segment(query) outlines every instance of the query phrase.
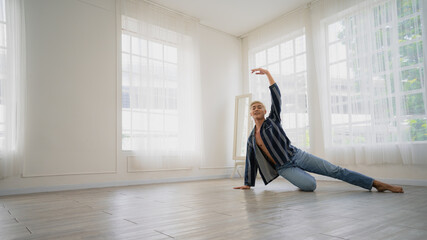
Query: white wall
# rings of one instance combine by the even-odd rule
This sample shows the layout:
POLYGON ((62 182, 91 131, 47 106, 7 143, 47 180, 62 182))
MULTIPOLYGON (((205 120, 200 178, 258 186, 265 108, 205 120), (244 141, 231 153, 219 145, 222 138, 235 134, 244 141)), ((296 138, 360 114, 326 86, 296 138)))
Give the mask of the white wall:
POLYGON ((49 0, 25 0, 27 47, 27 88, 28 96, 25 159, 17 166, 23 169, 23 176, 13 176, 0 181, 0 195, 5 194, 130 184, 223 177, 231 173, 234 107, 234 97, 241 93, 242 85, 241 66, 241 41, 233 36, 205 27, 200 26, 200 58, 204 130, 205 158, 190 170, 128 173, 126 157, 133 153, 120 151, 120 107, 116 98, 121 95, 116 76, 121 73, 117 70, 117 43, 121 33, 116 29, 118 11, 115 0, 69 0, 65 1, 49 0))
POLYGON ((115 20, 114 1, 105 2, 105 9, 77 1, 62 1, 40 0, 25 2, 26 14, 27 97, 25 153, 23 176, 40 176, 66 174, 116 172, 116 145, 115 141, 116 115, 116 32, 114 28, 109 26, 115 26, 115 20))
POLYGON ((231 161, 232 157, 234 125, 234 96, 241 94, 242 89, 241 62, 241 41, 234 37, 219 32, 203 26, 200 30, 201 50, 201 59, 203 110, 205 135, 204 134, 205 148, 205 158, 201 164, 202 168, 212 168, 228 166, 234 166, 234 162, 231 161))

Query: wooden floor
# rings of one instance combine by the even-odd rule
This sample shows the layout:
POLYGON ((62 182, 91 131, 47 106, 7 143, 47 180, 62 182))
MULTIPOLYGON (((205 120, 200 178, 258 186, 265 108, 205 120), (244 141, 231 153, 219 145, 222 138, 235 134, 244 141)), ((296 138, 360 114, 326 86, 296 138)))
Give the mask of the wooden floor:
POLYGON ((242 185, 242 179, 222 179, 205 181, 82 190, 0 197, 0 239, 138 239, 263 239, 311 239, 315 240, 332 239, 420 239, 427 240, 427 187, 404 186, 405 194, 397 194, 372 192, 341 182, 318 182, 318 189, 313 193, 301 192, 283 179, 278 179, 266 187, 258 180, 257 187, 250 190, 233 190, 232 187, 242 185))

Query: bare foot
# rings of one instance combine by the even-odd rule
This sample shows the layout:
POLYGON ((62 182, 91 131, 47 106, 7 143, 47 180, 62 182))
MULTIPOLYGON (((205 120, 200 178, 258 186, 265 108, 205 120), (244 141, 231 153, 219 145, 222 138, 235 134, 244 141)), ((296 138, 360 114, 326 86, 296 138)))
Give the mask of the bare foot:
POLYGON ((373 185, 377 190, 379 192, 383 192, 387 190, 388 190, 394 193, 404 193, 403 189, 402 187, 388 184, 375 180, 374 179, 373 185))

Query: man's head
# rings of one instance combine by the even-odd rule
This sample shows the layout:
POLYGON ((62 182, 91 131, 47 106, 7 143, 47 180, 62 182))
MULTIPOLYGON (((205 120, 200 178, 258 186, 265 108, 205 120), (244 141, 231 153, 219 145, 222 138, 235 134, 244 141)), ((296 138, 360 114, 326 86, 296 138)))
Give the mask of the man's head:
POLYGON ((265 114, 267 113, 267 111, 263 103, 259 101, 253 101, 250 105, 250 114, 253 118, 254 120, 259 119, 263 119, 265 114))

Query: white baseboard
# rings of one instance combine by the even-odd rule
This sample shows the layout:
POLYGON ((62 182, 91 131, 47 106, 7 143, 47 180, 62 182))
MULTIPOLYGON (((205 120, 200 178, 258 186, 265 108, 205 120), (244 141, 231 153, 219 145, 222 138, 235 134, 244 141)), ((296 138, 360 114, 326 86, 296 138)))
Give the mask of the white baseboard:
MULTIPOLYGON (((219 179, 229 179, 231 175, 227 174, 227 175, 200 176, 196 177, 175 178, 163 179, 144 180, 132 181, 110 182, 104 183, 82 184, 76 185, 67 185, 44 187, 27 188, 19 189, 14 189, 0 190, 0 196, 35 193, 60 191, 73 190, 88 189, 93 188, 116 187, 124 186, 143 185, 149 184, 168 183, 182 182, 197 181, 219 179)), ((390 184, 402 185, 419 186, 427 186, 427 180, 405 179, 376 179, 390 184)), ((317 180, 322 181, 341 181, 339 180, 319 175, 314 175, 317 180)))
POLYGON ((160 179, 129 181, 112 182, 87 184, 69 185, 54 186, 44 187, 26 188, 18 189, 12 189, 0 190, 0 196, 23 194, 37 193, 48 192, 62 191, 71 190, 77 190, 94 188, 117 187, 121 186, 144 185, 148 184, 169 183, 182 182, 197 181, 208 180, 229 178, 229 175, 214 175, 212 176, 206 176, 190 177, 178 178, 160 179))

